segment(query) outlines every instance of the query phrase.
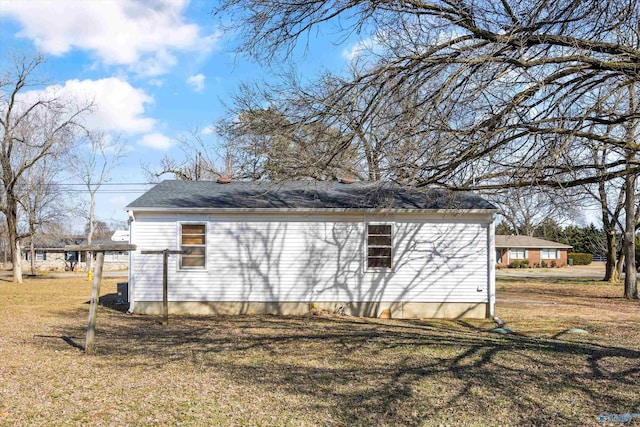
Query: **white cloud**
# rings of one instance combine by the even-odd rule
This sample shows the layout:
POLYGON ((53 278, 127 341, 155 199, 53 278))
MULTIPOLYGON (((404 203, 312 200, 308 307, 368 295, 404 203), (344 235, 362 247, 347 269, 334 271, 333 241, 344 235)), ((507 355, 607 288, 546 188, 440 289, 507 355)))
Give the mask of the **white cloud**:
POLYGON ((204 128, 203 128, 201 132, 202 135, 206 135, 215 134, 216 132, 215 128, 212 126, 208 126, 204 128))
POLYGON ((205 76, 202 74, 196 74, 198 75, 193 75, 187 78, 186 82, 197 92, 200 92, 204 90, 204 86, 205 76))
POLYGON ((112 77, 98 80, 71 80, 66 82, 64 87, 70 92, 80 96, 84 96, 88 99, 93 99, 95 104, 94 113, 88 117, 88 127, 110 131, 135 133, 148 131, 152 129, 155 123, 154 119, 144 116, 145 105, 152 103, 153 99, 142 90, 134 88, 128 82, 112 77))
POLYGON ((38 99, 60 98, 69 103, 75 103, 80 106, 93 105, 90 111, 83 115, 84 124, 88 129, 129 133, 136 133, 149 132, 157 122, 152 118, 145 116, 145 106, 153 102, 153 98, 146 94, 143 90, 135 88, 125 81, 115 77, 96 80, 69 80, 63 85, 53 85, 41 90, 28 91, 23 93, 20 100, 26 104, 34 102, 38 99))
POLYGON ((168 150, 172 145, 172 140, 164 135, 160 133, 152 133, 143 136, 143 138, 139 141, 139 145, 155 149, 162 150, 168 150))
POLYGON ((17 36, 31 39, 39 50, 54 55, 62 55, 76 48, 94 53, 99 60, 108 65, 124 65, 137 74, 148 76, 155 76, 165 73, 177 63, 176 54, 180 52, 210 52, 220 37, 219 31, 203 36, 198 25, 185 22, 184 13, 189 0, 154 0, 140 1, 130 0, 96 1, 61 0, 40 0, 20 1, 2 0, 0 14, 15 19, 22 27, 17 36))
POLYGON ((374 51, 378 45, 376 38, 369 38, 358 41, 350 47, 343 50, 342 53, 343 58, 352 61, 357 58, 366 53, 374 51))
POLYGON ((164 80, 155 78, 147 81, 148 84, 157 87, 162 87, 164 84, 164 80))
POLYGON ((86 124, 89 128, 109 131, 135 133, 150 131, 156 123, 154 119, 144 116, 145 105, 153 102, 153 99, 142 90, 134 88, 127 82, 114 77, 97 80, 70 80, 65 83, 63 90, 73 95, 77 98, 93 101, 95 105, 93 113, 87 117, 86 124))

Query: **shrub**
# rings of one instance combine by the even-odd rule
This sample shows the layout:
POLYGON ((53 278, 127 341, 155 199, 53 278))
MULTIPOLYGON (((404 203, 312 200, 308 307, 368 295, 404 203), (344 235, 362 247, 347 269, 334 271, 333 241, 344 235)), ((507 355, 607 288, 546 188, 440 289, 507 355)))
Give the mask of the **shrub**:
POLYGON ((568 259, 573 259, 573 265, 587 265, 592 263, 592 254, 584 253, 568 253, 568 259))
POLYGON ((520 261, 520 267, 523 268, 528 268, 529 264, 529 260, 527 259, 525 259, 520 261))
POLYGON ((520 261, 514 260, 516 261, 511 261, 509 265, 509 268, 519 268, 520 266, 520 261))
POLYGON ((548 266, 547 262, 543 260, 542 262, 541 260, 541 267, 543 268, 547 268, 548 266))
POLYGON ((555 260, 552 260, 551 263, 551 267, 553 268, 557 267, 557 264, 555 260))

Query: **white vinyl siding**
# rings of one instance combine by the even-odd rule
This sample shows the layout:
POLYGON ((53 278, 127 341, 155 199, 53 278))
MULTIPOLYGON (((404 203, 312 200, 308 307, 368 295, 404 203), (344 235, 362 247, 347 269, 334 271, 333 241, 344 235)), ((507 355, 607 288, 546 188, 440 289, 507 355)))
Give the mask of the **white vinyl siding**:
POLYGON ((558 249, 541 249, 541 259, 558 259, 560 258, 558 249))
POLYGON ((207 270, 184 271, 177 268, 179 256, 173 254, 169 259, 169 301, 300 301, 307 302, 340 301, 487 302, 487 292, 478 292, 489 283, 487 228, 489 217, 444 219, 442 215, 425 218, 418 215, 396 215, 393 219, 389 215, 307 214, 165 214, 137 213, 132 229, 132 241, 139 248, 132 256, 132 294, 136 301, 161 301, 162 256, 140 254, 140 250, 158 250, 177 247, 179 233, 175 231, 180 222, 206 222, 206 241, 209 246, 206 259, 207 270), (366 270, 367 223, 393 224, 393 269, 366 270))
POLYGON ((509 251, 509 259, 527 259, 528 257, 528 252, 526 249, 520 248, 510 248, 509 251))

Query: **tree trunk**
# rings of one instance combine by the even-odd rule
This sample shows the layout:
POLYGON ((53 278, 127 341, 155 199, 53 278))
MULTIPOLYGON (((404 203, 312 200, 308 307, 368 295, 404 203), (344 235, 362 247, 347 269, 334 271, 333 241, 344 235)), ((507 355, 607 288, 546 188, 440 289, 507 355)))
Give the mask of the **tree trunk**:
POLYGON ((21 260, 20 241, 18 236, 17 223, 17 202, 11 194, 6 194, 6 204, 7 208, 6 217, 9 239, 9 243, 11 250, 11 258, 13 273, 13 282, 21 284, 23 282, 22 277, 21 260))
MULTIPOLYGON (((87 237, 87 244, 91 246, 95 227, 95 192, 91 192, 90 195, 89 225, 87 237)), ((86 252, 86 266, 85 271, 89 272, 92 268, 93 254, 92 252, 86 252)))
POLYGON ((20 240, 16 238, 15 242, 15 246, 13 254, 13 258, 12 262, 13 264, 13 280, 15 283, 22 284, 23 282, 22 272, 21 255, 22 255, 20 245, 20 240))
MULTIPOLYGON (((625 157, 627 172, 625 179, 625 249, 624 251, 626 259, 625 263, 626 271, 624 285, 624 297, 628 299, 638 299, 636 259, 635 260, 636 240, 636 217, 635 213, 636 193, 636 174, 630 171, 636 160, 635 150, 627 149, 625 153, 625 157)), ((635 144, 636 140, 636 135, 637 119, 633 119, 628 125, 626 138, 629 145, 635 144)), ((635 86, 630 84, 629 91, 629 98, 630 112, 634 114, 638 112, 638 107, 635 86)))
POLYGON ((617 238, 615 230, 611 230, 606 233, 607 245, 607 256, 605 276, 603 280, 612 283, 618 283, 620 277, 617 268, 617 238))
POLYGON ((30 258, 31 256, 30 262, 31 270, 31 274, 34 275, 36 274, 35 265, 35 247, 33 235, 30 238, 30 258))
MULTIPOLYGON (((635 258, 635 190, 636 178, 634 173, 628 173, 625 178, 625 228, 623 250, 625 257, 625 269, 624 292, 624 297, 628 299, 638 299, 637 280, 637 274, 635 258)), ((627 153, 627 162, 628 168, 633 156, 633 153, 627 153)))
MULTIPOLYGON (((616 264, 616 270, 618 277, 621 277, 623 272, 623 268, 625 264, 625 259, 626 259, 623 251, 621 251, 621 253, 616 264)), ((623 240, 622 245, 624 248, 624 242, 623 240)))

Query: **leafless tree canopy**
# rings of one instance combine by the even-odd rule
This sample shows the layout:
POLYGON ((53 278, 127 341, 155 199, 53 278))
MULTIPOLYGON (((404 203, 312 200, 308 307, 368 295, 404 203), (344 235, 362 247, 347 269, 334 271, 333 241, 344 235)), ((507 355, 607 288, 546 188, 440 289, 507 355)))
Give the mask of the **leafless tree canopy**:
MULTIPOLYGON (((627 173, 620 158, 609 158, 605 165, 595 166, 583 148, 584 141, 635 151, 639 148, 626 131, 626 125, 637 118, 627 101, 620 103, 621 95, 638 82, 638 4, 634 2, 584 1, 479 1, 371 1, 367 2, 321 1, 302 2, 231 0, 224 2, 218 13, 232 13, 241 23, 245 37, 242 49, 265 61, 290 56, 305 37, 314 35, 319 24, 333 22, 338 39, 357 31, 374 38, 377 48, 355 65, 352 77, 319 82, 325 93, 315 93, 304 119, 334 128, 351 141, 371 141, 360 146, 367 177, 374 180, 380 176, 376 163, 395 162, 389 170, 400 171, 401 178, 413 180, 420 185, 435 183, 446 186, 484 188, 504 185, 493 180, 496 176, 508 176, 513 185, 545 184, 553 186, 580 185, 594 181, 596 167, 605 168, 607 179, 627 173), (393 155, 379 156, 382 151, 391 152, 366 135, 374 121, 378 130, 393 126, 392 134, 382 139, 386 146, 408 145, 412 150, 394 150, 393 155)), ((338 148, 353 149, 353 145, 341 140, 338 148)))
MULTIPOLYGON (((20 205, 28 211, 34 200, 28 200, 36 195, 29 188, 30 173, 36 169, 46 167, 45 163, 54 160, 73 139, 75 130, 80 126, 80 116, 89 109, 91 105, 78 105, 72 100, 63 97, 54 90, 44 90, 44 85, 36 79, 37 70, 44 59, 40 57, 13 58, 12 67, 0 76, 0 211, 6 219, 15 281, 22 282, 20 263, 20 239, 33 234, 33 228, 21 235, 19 228, 20 205)), ((41 210, 43 200, 39 202, 41 210)))
MULTIPOLYGON (((349 153, 350 164, 361 178, 372 180, 389 179, 419 186, 434 184, 450 188, 485 190, 542 186, 563 190, 572 187, 584 188, 620 178, 624 179, 625 253, 631 259, 635 212, 635 178, 639 171, 637 133, 638 112, 636 92, 640 79, 640 5, 632 0, 546 0, 530 1, 512 0, 350 1, 338 0, 284 1, 224 0, 216 13, 232 15, 243 39, 238 51, 247 52, 259 60, 271 62, 294 57, 310 38, 329 26, 336 41, 343 41, 355 33, 368 40, 369 50, 359 53, 348 76, 325 76, 307 87, 287 83, 271 103, 266 90, 255 109, 248 108, 249 92, 236 101, 236 117, 241 110, 253 113, 261 107, 276 105, 288 128, 307 129, 312 125, 321 132, 334 131, 333 144, 321 148, 315 160, 320 169, 332 170, 346 163, 340 154, 349 153)), ((627 272, 636 268, 627 263, 627 272)), ((635 272, 629 282, 635 284, 635 272)))
MULTIPOLYGON (((72 176, 82 183, 89 196, 88 206, 83 213, 86 217, 87 223, 86 235, 87 239, 87 244, 91 245, 96 229, 96 195, 102 186, 110 180, 113 169, 119 165, 122 158, 126 156, 126 146, 119 136, 114 138, 100 131, 89 131, 77 139, 78 145, 76 149, 68 152, 65 159, 72 176)), ((92 266, 92 257, 87 257, 86 270, 90 270, 92 266)))
POLYGON ((521 234, 533 237, 537 229, 546 221, 552 221, 557 224, 561 224, 570 220, 581 220, 581 212, 577 203, 581 198, 573 194, 563 194, 559 192, 550 192, 540 188, 525 187, 523 188, 506 188, 500 191, 493 191, 485 195, 487 199, 492 201, 498 208, 501 216, 516 234, 521 234))

